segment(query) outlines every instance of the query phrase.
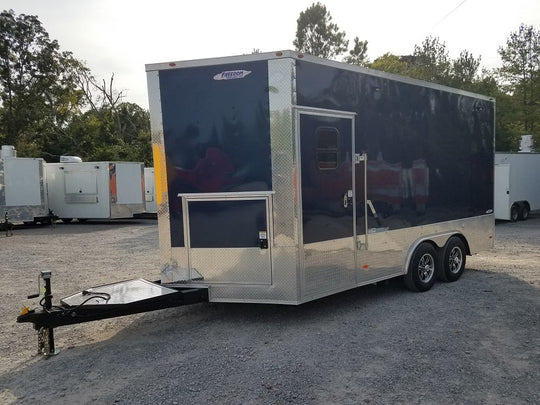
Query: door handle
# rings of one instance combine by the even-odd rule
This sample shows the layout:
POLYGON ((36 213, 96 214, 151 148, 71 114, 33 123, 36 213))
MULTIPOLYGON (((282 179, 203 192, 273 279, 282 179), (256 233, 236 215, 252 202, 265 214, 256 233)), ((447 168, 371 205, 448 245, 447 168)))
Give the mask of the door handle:
POLYGON ((343 197, 343 204, 344 208, 349 208, 347 207, 352 206, 353 200, 353 191, 351 190, 347 190, 343 197))

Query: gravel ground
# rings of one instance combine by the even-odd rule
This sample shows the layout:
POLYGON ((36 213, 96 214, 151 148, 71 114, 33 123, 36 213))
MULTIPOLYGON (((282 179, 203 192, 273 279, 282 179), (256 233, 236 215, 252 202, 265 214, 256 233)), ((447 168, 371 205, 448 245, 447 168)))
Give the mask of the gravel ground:
POLYGON ((0 403, 199 404, 395 404, 540 404, 540 214, 524 222, 496 224, 495 250, 468 258, 467 270, 457 283, 438 283, 427 293, 406 292, 399 280, 364 287, 296 307, 271 305, 205 303, 54 329, 59 354, 46 359, 37 354, 37 336, 30 324, 17 324, 14 320, 24 305, 37 306, 37 300, 26 300, 25 296, 36 292, 39 270, 53 271, 52 288, 56 298, 66 296, 92 286, 137 277, 159 279, 157 228, 155 220, 136 220, 116 222, 93 222, 37 228, 17 228, 11 238, 0 234, 1 281, 0 334, 0 403))

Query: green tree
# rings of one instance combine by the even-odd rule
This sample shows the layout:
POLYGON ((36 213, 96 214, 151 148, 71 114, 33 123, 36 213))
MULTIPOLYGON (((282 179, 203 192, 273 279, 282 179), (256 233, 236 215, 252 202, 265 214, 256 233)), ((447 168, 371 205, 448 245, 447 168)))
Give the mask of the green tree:
POLYGON ((499 47, 498 51, 502 60, 502 66, 498 71, 503 90, 513 98, 516 106, 516 119, 513 127, 522 134, 533 134, 536 145, 540 144, 540 31, 531 26, 521 24, 517 32, 512 32, 507 40, 506 45, 499 47))
POLYGON ((479 79, 478 73, 481 59, 480 57, 476 58, 467 50, 463 50, 460 54, 458 58, 452 61, 451 70, 451 85, 464 89, 473 90, 474 84, 479 79))
MULTIPOLYGON (((98 131, 93 135, 97 137, 93 143, 92 151, 87 159, 112 160, 132 160, 145 162, 148 166, 152 161, 150 125, 149 113, 136 104, 123 102, 124 95, 121 91, 117 91, 114 87, 114 73, 107 83, 104 79, 100 82, 89 72, 83 72, 78 78, 78 84, 91 111, 84 116, 90 123, 99 122, 98 131)), ((78 133, 86 140, 85 134, 78 133)), ((90 129, 95 129, 95 125, 91 125, 90 129)))
POLYGON ((367 52, 368 41, 361 41, 358 37, 354 37, 354 44, 353 48, 349 51, 349 55, 344 58, 344 62, 360 66, 367 66, 369 63, 367 52))
POLYGON ((340 31, 338 26, 332 22, 332 18, 325 6, 318 2, 313 4, 301 13, 297 21, 297 26, 296 37, 293 43, 297 51, 325 58, 334 58, 342 54, 348 49, 348 42, 345 38, 345 32, 340 31))
POLYGON ((12 9, 0 13, 0 99, 2 103, 0 118, 0 134, 2 142, 15 145, 21 155, 25 155, 25 150, 34 151, 42 150, 49 137, 58 132, 72 116, 80 111, 82 94, 77 89, 73 81, 77 70, 86 69, 83 65, 75 60, 69 52, 60 52, 57 41, 51 40, 37 17, 23 14, 16 16, 12 9))
POLYGON ((412 76, 416 78, 432 82, 443 84, 447 84, 450 76, 451 66, 451 62, 444 42, 440 42, 439 38, 429 36, 419 45, 415 45, 414 51, 410 62, 412 76))
POLYGON ((136 104, 132 103, 121 103, 113 110, 109 107, 102 107, 95 110, 91 109, 73 119, 70 123, 65 134, 59 139, 51 153, 53 155, 67 154, 80 156, 83 160, 90 161, 112 160, 144 162, 146 166, 152 166, 152 157, 149 113, 136 104), (121 126, 121 133, 117 130, 121 126))
POLYGON ((70 52, 60 52, 57 41, 51 40, 36 16, 17 15, 11 10, 0 13, 0 142, 15 145, 20 156, 41 156, 51 161, 65 154, 78 155, 87 160, 132 160, 145 162, 148 166, 152 162, 149 119, 149 113, 135 104, 123 103, 123 94, 114 88, 114 73, 108 82, 97 80, 83 63, 75 60, 70 52))
POLYGON ((385 54, 377 58, 371 63, 368 66, 373 69, 405 76, 410 76, 410 68, 408 62, 402 57, 388 53, 385 54))

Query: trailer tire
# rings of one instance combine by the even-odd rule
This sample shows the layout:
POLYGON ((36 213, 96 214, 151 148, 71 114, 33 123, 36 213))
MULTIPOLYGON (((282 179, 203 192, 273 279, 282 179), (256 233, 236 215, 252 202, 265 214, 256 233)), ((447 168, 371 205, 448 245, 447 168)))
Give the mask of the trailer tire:
POLYGON ((530 211, 527 203, 525 203, 520 207, 519 212, 518 219, 523 221, 528 219, 530 211))
POLYGON ((41 219, 40 223, 42 224, 40 225, 51 225, 52 223, 51 218, 47 218, 49 217, 41 219))
POLYGON ((72 218, 61 218, 61 220, 62 222, 67 224, 72 222, 72 218))
POLYGON ((519 218, 519 207, 517 204, 513 204, 511 208, 510 216, 510 220, 513 222, 516 222, 519 218))
POLYGON ((442 251, 441 262, 438 269, 437 278, 442 281, 451 282, 457 281, 461 276, 465 268, 466 260, 466 248, 464 242, 459 237, 453 236, 446 243, 442 251))
POLYGON ((424 242, 417 247, 414 252, 410 261, 407 273, 404 277, 404 281, 407 288, 412 291, 421 292, 429 290, 434 284, 436 277, 436 272, 438 265, 437 252, 431 244, 424 242))

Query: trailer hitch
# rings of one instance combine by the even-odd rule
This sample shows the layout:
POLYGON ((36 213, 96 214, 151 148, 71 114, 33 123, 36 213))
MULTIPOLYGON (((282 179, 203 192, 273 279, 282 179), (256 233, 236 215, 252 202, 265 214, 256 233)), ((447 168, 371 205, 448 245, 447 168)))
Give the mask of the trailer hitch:
MULTIPOLYGON (((38 332, 38 353, 49 356, 57 354, 54 339, 54 327, 75 324, 174 307, 193 304, 208 301, 208 288, 184 286, 167 287, 157 282, 151 282, 144 279, 135 279, 89 288, 65 298, 61 299, 59 305, 53 305, 52 301, 51 280, 51 271, 42 271, 39 279, 44 281, 44 296, 39 303, 41 308, 31 310, 26 306, 17 318, 17 322, 33 323, 34 327, 38 332)), ((39 297, 40 293, 26 297, 30 299, 39 297)))

